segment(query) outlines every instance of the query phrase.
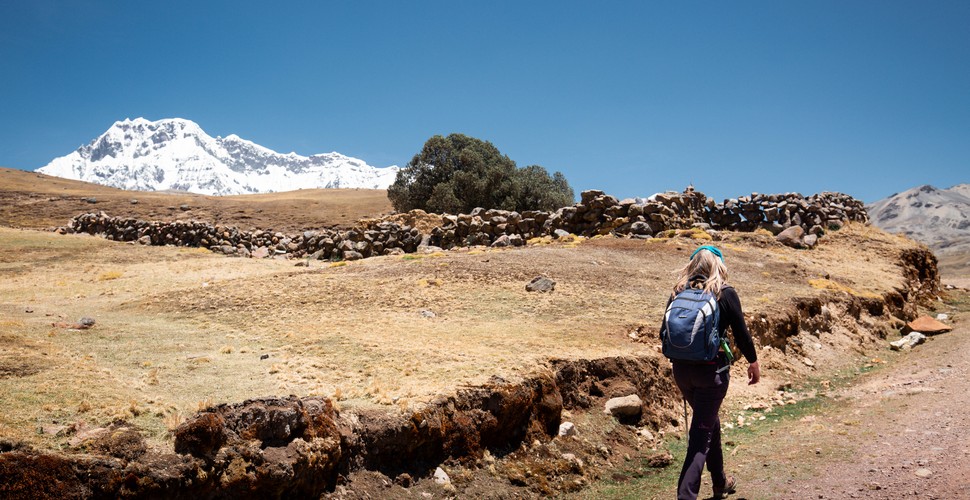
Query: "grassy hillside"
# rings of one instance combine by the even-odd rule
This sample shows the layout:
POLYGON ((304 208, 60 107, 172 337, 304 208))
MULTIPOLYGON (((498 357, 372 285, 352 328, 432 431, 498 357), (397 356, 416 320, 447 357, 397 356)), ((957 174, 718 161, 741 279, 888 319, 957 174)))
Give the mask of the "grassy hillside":
POLYGON ((0 168, 0 226, 41 229, 65 225, 68 219, 81 213, 104 211, 109 215, 163 221, 194 219, 235 226, 245 229, 257 228, 291 232, 328 227, 350 227, 359 219, 388 213, 393 210, 383 190, 345 189, 313 189, 278 193, 217 197, 184 193, 134 192, 44 175, 34 172, 0 168))
MULTIPOLYGON (((477 465, 460 472, 467 497, 495 491, 495 477, 507 493, 571 491, 615 465, 611 458, 600 462, 601 444, 636 455, 643 443, 637 427, 620 425, 600 409, 611 392, 632 390, 631 382, 649 380, 641 426, 659 434, 678 424, 677 400, 655 337, 675 273, 699 244, 710 242, 711 236, 699 231, 668 232, 668 237, 642 240, 607 237, 532 240, 527 247, 497 249, 476 248, 379 257, 350 262, 230 258, 196 248, 144 246, 110 241, 82 234, 61 235, 37 229, 97 208, 113 214, 165 220, 194 217, 215 223, 287 230, 351 223, 350 216, 375 216, 388 208, 380 191, 313 191, 227 198, 157 193, 132 193, 9 170, 0 171, 0 283, 0 442, 33 445, 27 456, 0 453, 0 466, 23 487, 33 476, 63 472, 34 468, 34 453, 99 454, 107 444, 85 439, 86 432, 120 420, 134 425, 152 450, 141 459, 151 473, 168 474, 152 460, 175 460, 173 429, 196 428, 198 411, 215 405, 271 396, 321 396, 333 399, 345 424, 370 422, 355 430, 360 444, 434 415, 451 415, 453 424, 483 411, 473 406, 460 415, 453 412, 455 404, 478 404, 473 388, 499 385, 498 400, 511 401, 524 380, 549 380, 562 366, 598 366, 604 379, 561 381, 561 398, 589 402, 588 406, 565 404, 561 418, 576 421, 583 438, 549 444, 580 455, 590 468, 568 473, 579 483, 546 484, 555 474, 535 473, 531 448, 523 445, 489 468, 477 465), (525 285, 541 274, 557 281, 550 293, 527 293, 525 285), (620 376, 604 373, 610 367, 653 366, 620 376), (95 320, 91 328, 82 328, 82 317, 95 320), (466 394, 451 402, 442 396, 466 394)), ((716 234, 758 346, 764 379, 759 385, 731 384, 732 400, 769 402, 788 395, 781 388, 859 366, 886 349, 885 340, 903 323, 891 314, 910 316, 914 311, 914 287, 934 287, 936 275, 924 246, 857 223, 826 234, 814 250, 796 250, 778 243, 768 232, 716 234)), ((387 495, 389 477, 354 471, 352 487, 373 496, 387 495)), ((409 442, 373 442, 368 457, 407 457, 409 442)), ((443 442, 476 442, 474 425, 452 430, 443 442)), ((195 482, 223 469, 200 473, 187 461, 178 476, 195 482)), ((744 362, 733 367, 735 380, 744 380, 744 362)), ((563 462, 553 453, 545 465, 563 462)))
MULTIPOLYGON (((515 379, 553 358, 591 358, 622 355, 657 355, 653 338, 675 269, 682 265, 698 242, 688 239, 623 240, 610 238, 505 250, 475 250, 372 258, 357 262, 294 267, 292 261, 225 258, 200 249, 133 246, 92 237, 0 228, 0 322, 3 326, 0 390, 5 411, 0 418, 1 434, 56 447, 59 438, 36 434, 37 426, 81 420, 99 422, 125 417, 148 429, 160 445, 166 442, 168 429, 201 406, 267 395, 326 395, 350 406, 408 408, 464 385, 482 383, 494 375, 515 379), (554 293, 526 293, 525 284, 540 274, 558 281, 554 293), (90 330, 65 329, 84 315, 98 321, 90 330)), ((720 243, 751 322, 790 315, 793 298, 841 294, 872 298, 904 286, 897 255, 913 243, 866 227, 849 225, 815 251, 798 251, 774 243, 770 236, 737 234, 720 243), (863 244, 869 249, 864 255, 853 251, 863 244)), ((820 343, 810 357, 835 363, 860 342, 852 329, 841 327, 825 337, 805 333, 820 343)), ((762 351, 768 388, 812 369, 775 348, 762 351)), ((759 338, 761 345, 784 343, 785 339, 759 338)))

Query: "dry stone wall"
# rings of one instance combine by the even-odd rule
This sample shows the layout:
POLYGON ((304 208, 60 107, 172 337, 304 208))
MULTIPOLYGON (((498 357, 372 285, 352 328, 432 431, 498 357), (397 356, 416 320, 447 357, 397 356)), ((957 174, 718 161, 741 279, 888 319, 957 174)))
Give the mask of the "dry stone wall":
POLYGON ((390 222, 375 223, 372 227, 347 230, 335 230, 305 231, 294 236, 268 230, 242 231, 235 227, 216 225, 195 221, 175 221, 170 223, 113 217, 102 212, 81 215, 73 218, 63 232, 96 234, 115 241, 134 241, 146 245, 168 245, 202 247, 228 255, 248 257, 270 257, 276 255, 283 255, 294 258, 307 257, 324 260, 353 260, 378 255, 415 252, 422 240, 422 234, 415 228, 390 222))
POLYGON ((324 260, 352 260, 379 255, 414 252, 423 244, 449 249, 458 246, 521 246, 534 237, 573 234, 584 236, 607 235, 647 238, 672 229, 700 228, 704 230, 751 231, 764 228, 776 235, 791 227, 800 227, 805 234, 818 236, 849 221, 868 222, 868 215, 862 202, 844 194, 827 192, 805 197, 797 193, 745 196, 716 203, 701 192, 689 188, 682 193, 668 192, 645 199, 619 199, 596 190, 582 192, 580 203, 551 212, 487 210, 479 208, 467 214, 441 216, 441 225, 424 234, 415 227, 389 220, 370 220, 351 230, 318 230, 289 235, 269 230, 244 231, 237 228, 194 221, 161 222, 112 217, 102 212, 78 215, 61 232, 97 234, 116 241, 136 241, 143 244, 203 247, 223 254, 250 257, 285 256, 289 258, 307 257, 324 260))
POLYGON ((621 201, 600 191, 583 191, 580 203, 551 212, 517 212, 477 209, 468 214, 443 216, 443 224, 431 232, 431 244, 445 248, 476 245, 511 246, 521 245, 530 238, 548 235, 558 236, 568 233, 585 236, 613 234, 618 236, 651 237, 666 230, 698 227, 706 230, 751 231, 763 228, 776 235, 789 227, 800 226, 806 234, 820 235, 829 229, 840 227, 849 221, 868 222, 868 215, 862 202, 842 193, 823 193, 805 197, 797 193, 765 195, 757 194, 728 200, 719 205, 702 193, 689 188, 682 193, 663 193, 646 200, 627 199, 621 201))

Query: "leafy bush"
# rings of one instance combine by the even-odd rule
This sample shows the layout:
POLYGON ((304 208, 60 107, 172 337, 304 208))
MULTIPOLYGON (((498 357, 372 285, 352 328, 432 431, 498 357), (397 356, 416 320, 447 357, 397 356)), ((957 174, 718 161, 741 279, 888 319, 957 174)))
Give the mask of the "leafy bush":
POLYGON ((531 165, 521 169, 491 143, 461 134, 452 134, 446 137, 434 135, 402 170, 398 172, 395 182, 388 189, 388 196, 395 210, 402 212, 417 209, 440 213, 466 213, 477 207, 510 210, 552 210, 574 203, 574 192, 560 171, 551 175, 540 165, 531 165))

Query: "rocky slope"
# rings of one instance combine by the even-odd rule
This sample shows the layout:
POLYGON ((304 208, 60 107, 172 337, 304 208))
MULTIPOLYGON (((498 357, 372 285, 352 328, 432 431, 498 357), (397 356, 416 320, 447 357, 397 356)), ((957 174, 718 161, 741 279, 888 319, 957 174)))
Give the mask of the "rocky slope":
POLYGON ((306 157, 295 153, 281 154, 234 135, 212 138, 193 121, 177 118, 154 121, 139 118, 117 122, 97 139, 68 155, 55 159, 37 171, 45 174, 131 190, 156 191, 172 190, 211 195, 227 195, 275 192, 314 188, 353 188, 384 189, 394 181, 398 167, 375 168, 360 160, 334 152, 306 157))
POLYGON ((891 196, 867 206, 872 222, 879 227, 889 232, 904 234, 931 247, 940 259, 940 267, 943 274, 965 277, 970 274, 970 194, 970 184, 960 184, 947 189, 941 189, 928 185, 919 186, 891 196))

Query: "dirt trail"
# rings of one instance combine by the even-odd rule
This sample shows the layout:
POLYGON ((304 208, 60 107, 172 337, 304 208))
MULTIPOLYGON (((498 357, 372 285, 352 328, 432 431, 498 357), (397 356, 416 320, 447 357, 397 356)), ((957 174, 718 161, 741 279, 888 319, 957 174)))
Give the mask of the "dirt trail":
MULTIPOLYGON (((737 498, 808 498, 831 499, 854 498, 967 498, 970 494, 970 436, 967 432, 967 409, 970 405, 970 357, 966 355, 970 342, 970 322, 957 319, 955 331, 933 337, 925 344, 901 355, 887 367, 866 374, 850 386, 832 393, 832 403, 816 413, 776 428, 744 445, 747 450, 734 465, 743 485, 737 498)), ((964 294, 961 311, 969 310, 964 294)))

